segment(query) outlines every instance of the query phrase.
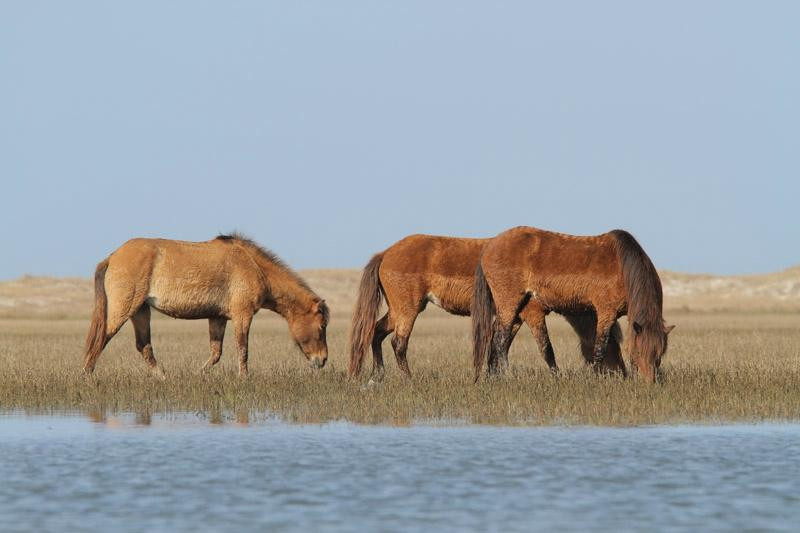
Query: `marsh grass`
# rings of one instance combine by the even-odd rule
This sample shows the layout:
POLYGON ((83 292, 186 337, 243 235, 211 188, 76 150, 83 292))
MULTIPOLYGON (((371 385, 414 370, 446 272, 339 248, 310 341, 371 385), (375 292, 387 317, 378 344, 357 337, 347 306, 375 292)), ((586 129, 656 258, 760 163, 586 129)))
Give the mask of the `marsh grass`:
POLYGON ((277 316, 258 315, 251 333, 251 375, 243 381, 236 376, 235 346, 227 337, 222 362, 208 374, 198 370, 208 356, 207 323, 155 319, 152 326, 155 354, 169 377, 163 382, 151 377, 135 348, 131 326, 127 325, 102 354, 95 375, 88 379, 80 371, 87 319, 0 319, 0 410, 48 411, 80 411, 95 419, 108 413, 129 411, 146 421, 150 414, 192 411, 212 418, 233 417, 240 421, 272 415, 289 421, 313 423, 340 420, 362 423, 408 424, 433 422, 517 425, 618 425, 783 420, 800 419, 800 315, 784 313, 760 314, 672 314, 667 321, 677 324, 664 365, 664 382, 656 386, 610 377, 596 377, 584 367, 577 348, 577 340, 561 318, 548 318, 561 375, 550 375, 526 329, 521 332, 510 353, 511 370, 502 378, 471 383, 469 321, 433 311, 422 314, 412 335, 408 357, 414 376, 410 382, 400 376, 387 340, 384 352, 388 371, 383 383, 369 387, 366 375, 355 383, 346 379, 346 320, 336 316, 329 330, 330 361, 323 371, 311 370, 289 337, 286 326, 277 316))

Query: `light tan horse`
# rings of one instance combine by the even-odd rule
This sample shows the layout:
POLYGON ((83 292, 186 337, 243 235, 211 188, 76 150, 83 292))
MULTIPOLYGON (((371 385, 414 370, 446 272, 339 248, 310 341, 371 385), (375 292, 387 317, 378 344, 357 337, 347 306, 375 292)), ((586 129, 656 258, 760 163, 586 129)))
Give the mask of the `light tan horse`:
MULTIPOLYGON (((406 357, 409 338, 417 317, 430 302, 455 315, 468 316, 472 299, 475 275, 482 249, 489 239, 460 238, 424 235, 410 235, 373 257, 363 271, 356 308, 352 320, 350 340, 350 377, 360 374, 366 351, 371 347, 373 354, 373 378, 380 379, 385 371, 381 343, 393 330, 392 346, 400 369, 409 377, 410 371, 406 357), (383 296, 389 310, 378 320, 378 313, 383 296)), ((567 319, 580 338, 582 352, 587 362, 591 361, 595 330, 593 316, 568 316, 567 319)), ((540 352, 551 369, 557 369, 554 353, 543 323, 528 322, 539 344, 540 352)), ((603 360, 602 370, 626 373, 617 336, 610 341, 607 354, 603 360)), ((503 353, 500 358, 490 357, 491 368, 499 370, 507 365, 507 354, 503 353)), ((516 333, 522 321, 526 321, 526 314, 522 313, 522 318, 514 323, 512 335, 516 333)))
POLYGON ((551 312, 580 317, 595 329, 590 359, 596 367, 603 360, 608 346, 618 335, 617 319, 624 315, 628 316, 629 329, 626 344, 633 366, 650 382, 655 382, 662 357, 667 348, 667 336, 674 326, 666 327, 662 315, 662 287, 656 270, 646 253, 629 233, 619 230, 596 236, 573 236, 527 227, 518 227, 503 232, 486 244, 477 269, 472 309, 475 377, 477 382, 485 357, 502 357, 508 350, 512 340, 514 324, 522 318, 534 328, 544 328, 545 316, 551 312))
POLYGON ((253 316, 262 308, 275 311, 286 319, 292 336, 313 367, 321 368, 327 360, 326 328, 329 317, 327 305, 308 286, 302 279, 273 254, 240 235, 222 235, 208 242, 190 242, 159 239, 134 239, 125 243, 97 266, 95 277, 95 308, 87 337, 84 371, 92 374, 101 351, 129 318, 132 322, 136 340, 136 347, 149 367, 157 374, 164 376, 154 357, 150 335, 150 307, 172 317, 184 319, 209 319, 211 356, 202 368, 208 369, 220 360, 224 333, 228 319, 232 322, 238 347, 240 376, 247 374, 249 330, 253 316))

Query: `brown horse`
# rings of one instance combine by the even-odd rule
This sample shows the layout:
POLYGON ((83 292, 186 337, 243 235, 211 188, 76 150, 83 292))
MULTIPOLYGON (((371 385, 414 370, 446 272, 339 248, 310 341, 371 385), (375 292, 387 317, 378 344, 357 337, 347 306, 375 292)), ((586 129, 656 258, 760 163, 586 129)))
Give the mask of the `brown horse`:
MULTIPOLYGON (((417 317, 430 302, 455 315, 468 316, 473 296, 475 273, 482 250, 488 239, 459 238, 423 235, 412 235, 401 240, 372 258, 363 271, 358 298, 352 321, 350 340, 350 377, 360 374, 366 352, 371 345, 373 354, 373 378, 381 379, 384 369, 381 343, 394 330, 392 344, 399 367, 406 375, 410 376, 406 355, 408 340, 417 317), (378 320, 382 296, 386 299, 388 311, 378 320)), ((581 339, 582 350, 587 360, 591 359, 595 329, 591 316, 569 320, 581 339)), ((607 358, 603 360, 605 369, 626 372, 618 344, 614 338, 610 344, 607 358)), ((539 345, 540 350, 550 368, 556 369, 555 357, 549 343, 539 345)), ((492 365, 501 366, 507 359, 492 359, 492 365)), ((515 335, 520 324, 515 322, 511 335, 515 335)))
POLYGON ((667 348, 667 337, 673 326, 665 327, 662 315, 662 288, 656 269, 642 248, 628 232, 618 230, 592 237, 571 236, 527 227, 518 227, 503 232, 486 244, 477 269, 472 307, 475 378, 477 382, 486 356, 502 358, 507 352, 513 338, 513 325, 521 319, 528 323, 534 331, 543 331, 546 341, 545 316, 552 311, 566 315, 569 320, 580 320, 595 327, 594 344, 591 351, 591 361, 596 367, 605 355, 608 346, 618 334, 614 332, 617 319, 627 313, 629 326, 626 349, 630 355, 633 365, 648 381, 655 381, 661 359, 667 348))
POLYGON ((329 317, 327 305, 306 284, 302 279, 273 254, 240 235, 222 235, 208 242, 190 242, 159 239, 134 239, 125 243, 97 266, 95 277, 95 308, 87 337, 84 371, 92 374, 101 351, 127 320, 131 319, 135 333, 136 347, 150 368, 157 374, 164 376, 154 357, 150 337, 150 307, 172 317, 184 319, 209 319, 211 356, 202 368, 207 369, 219 362, 227 320, 232 320, 239 353, 239 375, 245 375, 247 371, 249 329, 254 315, 261 307, 277 312, 287 320, 291 335, 313 367, 321 368, 327 360, 326 328, 329 317))

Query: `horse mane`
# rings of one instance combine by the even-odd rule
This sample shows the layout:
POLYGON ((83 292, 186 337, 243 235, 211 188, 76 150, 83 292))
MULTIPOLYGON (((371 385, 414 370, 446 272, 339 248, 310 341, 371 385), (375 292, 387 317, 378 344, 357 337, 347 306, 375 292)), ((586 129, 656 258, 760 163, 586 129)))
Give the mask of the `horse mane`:
POLYGON ((627 315, 632 328, 635 321, 650 341, 654 343, 664 343, 666 339, 664 332, 664 322, 662 313, 663 297, 661 282, 653 263, 633 236, 624 230, 614 230, 610 232, 614 240, 615 246, 622 268, 622 274, 627 290, 627 315))
MULTIPOLYGON (((216 237, 215 240, 237 243, 246 248, 252 251, 278 268, 304 289, 313 294, 315 298, 322 301, 304 280, 290 267, 279 257, 273 252, 267 249, 248 237, 238 232, 234 232, 229 234, 221 234, 216 237)), ((329 318, 329 311, 327 306, 324 302, 320 305, 320 309, 323 313, 326 325, 329 318)))

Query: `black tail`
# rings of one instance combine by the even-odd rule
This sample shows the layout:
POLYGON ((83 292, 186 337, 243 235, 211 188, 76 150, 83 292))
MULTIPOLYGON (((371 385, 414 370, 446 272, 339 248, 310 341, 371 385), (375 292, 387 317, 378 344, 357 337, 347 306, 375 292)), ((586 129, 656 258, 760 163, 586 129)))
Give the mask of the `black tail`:
POLYGON ((492 294, 479 261, 475 276, 473 297, 471 307, 473 342, 473 362, 475 375, 474 379, 476 383, 480 377, 481 370, 491 347, 492 339, 492 325, 495 312, 495 306, 492 294))
POLYGON ((355 377, 360 373, 364 356, 371 345, 374 334, 378 311, 382 300, 382 292, 379 275, 379 270, 383 257, 383 252, 374 256, 363 270, 358 297, 352 320, 350 338, 350 358, 349 377, 355 377))

